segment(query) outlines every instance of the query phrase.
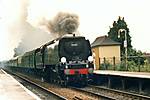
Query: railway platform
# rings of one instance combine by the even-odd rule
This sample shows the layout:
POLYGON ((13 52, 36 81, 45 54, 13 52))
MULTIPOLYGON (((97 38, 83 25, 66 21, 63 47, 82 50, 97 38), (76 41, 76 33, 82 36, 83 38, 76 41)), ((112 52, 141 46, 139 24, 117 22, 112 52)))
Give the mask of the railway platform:
POLYGON ((124 77, 137 78, 141 78, 150 79, 150 73, 146 72, 130 72, 122 71, 118 71, 104 70, 95 70, 94 73, 95 74, 108 75, 114 76, 118 76, 122 77, 120 76, 124 77))
POLYGON ((137 93, 146 95, 150 96, 150 73, 146 72, 131 72, 119 71, 103 70, 95 70, 94 72, 93 79, 95 84, 108 87, 108 88, 112 88, 119 89, 127 91, 133 91, 137 93))
POLYGON ((5 72, 4 70, 0 69, 0 100, 40 100, 40 98, 33 93, 22 85, 10 75, 5 72))

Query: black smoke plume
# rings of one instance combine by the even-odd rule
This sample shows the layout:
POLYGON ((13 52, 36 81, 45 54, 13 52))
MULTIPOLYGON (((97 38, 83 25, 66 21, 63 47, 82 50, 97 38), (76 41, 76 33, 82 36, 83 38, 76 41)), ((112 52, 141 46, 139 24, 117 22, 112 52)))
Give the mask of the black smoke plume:
POLYGON ((69 13, 67 13, 61 12, 57 14, 52 21, 49 21, 46 25, 49 31, 54 34, 57 34, 61 36, 68 33, 72 33, 76 31, 79 25, 79 17, 77 15, 69 13))

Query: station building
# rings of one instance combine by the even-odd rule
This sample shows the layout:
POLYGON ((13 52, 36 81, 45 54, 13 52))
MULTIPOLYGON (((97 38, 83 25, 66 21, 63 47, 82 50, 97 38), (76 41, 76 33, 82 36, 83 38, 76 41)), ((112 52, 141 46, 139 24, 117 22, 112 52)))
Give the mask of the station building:
POLYGON ((100 65, 106 62, 111 64, 116 63, 114 64, 120 63, 120 43, 112 40, 107 36, 105 35, 106 36, 101 36, 96 38, 95 41, 91 44, 94 60, 95 68, 96 70, 100 69, 100 65))

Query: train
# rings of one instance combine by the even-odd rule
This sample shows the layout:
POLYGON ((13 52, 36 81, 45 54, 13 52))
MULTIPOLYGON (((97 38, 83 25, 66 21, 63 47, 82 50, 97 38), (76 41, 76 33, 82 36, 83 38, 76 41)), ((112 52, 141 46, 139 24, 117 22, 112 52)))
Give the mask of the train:
POLYGON ((66 36, 59 38, 53 40, 45 44, 40 47, 33 50, 25 53, 10 60, 6 62, 6 68, 12 71, 19 71, 17 72, 28 74, 42 77, 44 80, 52 82, 57 82, 64 85, 65 86, 71 83, 77 83, 82 85, 86 85, 91 79, 91 77, 93 73, 94 68, 91 47, 89 40, 82 36, 78 36, 72 35, 70 36, 66 36))

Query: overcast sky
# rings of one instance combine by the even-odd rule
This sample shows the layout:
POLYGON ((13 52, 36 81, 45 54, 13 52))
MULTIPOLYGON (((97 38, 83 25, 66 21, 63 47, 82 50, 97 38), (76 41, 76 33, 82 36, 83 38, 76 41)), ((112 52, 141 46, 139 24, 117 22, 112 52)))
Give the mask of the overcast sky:
MULTIPOLYGON (((113 21, 117 21, 118 17, 119 16, 124 17, 130 31, 130 33, 132 41, 133 48, 135 48, 144 52, 150 52, 150 45, 147 44, 150 42, 149 36, 150 32, 149 28, 150 20, 150 0, 29 0, 28 3, 28 12, 27 10, 28 15, 28 19, 27 19, 29 23, 36 27, 36 26, 38 22, 42 18, 50 19, 56 15, 57 13, 61 11, 74 13, 78 15, 80 19, 80 25, 78 31, 92 42, 93 42, 95 38, 99 36, 106 35, 109 30, 109 26, 113 27, 112 26, 113 21)), ((10 52, 8 44, 10 44, 8 38, 8 36, 12 33, 7 33, 5 29, 10 26, 8 26, 5 24, 10 21, 13 21, 15 25, 15 18, 17 18, 19 6, 19 2, 25 0, 0 0, 0 53, 0 60, 9 58, 11 55, 8 53, 10 52), (7 19, 7 21, 6 21, 2 19, 7 19)))

